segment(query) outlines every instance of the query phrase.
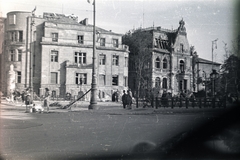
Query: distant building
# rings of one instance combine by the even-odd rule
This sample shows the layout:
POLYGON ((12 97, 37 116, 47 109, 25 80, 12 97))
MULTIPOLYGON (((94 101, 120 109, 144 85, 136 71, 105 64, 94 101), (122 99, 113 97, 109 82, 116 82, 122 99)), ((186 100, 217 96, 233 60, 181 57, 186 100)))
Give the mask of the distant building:
MULTIPOLYGON (((165 91, 173 94, 177 94, 181 92, 187 93, 188 92, 197 92, 197 75, 194 71, 197 67, 193 66, 193 53, 191 53, 189 43, 187 37, 187 32, 185 26, 185 21, 181 20, 178 28, 173 30, 165 29, 158 27, 141 28, 137 30, 133 31, 132 35, 140 39, 143 37, 138 36, 139 32, 148 32, 152 38, 150 39, 151 43, 149 57, 151 57, 148 63, 150 65, 147 67, 149 70, 149 74, 146 78, 147 85, 156 93, 162 93, 165 91)), ((134 92, 137 90, 136 79, 136 71, 133 67, 129 67, 129 86, 134 92)), ((197 57, 196 55, 197 61, 195 58, 198 69, 208 69, 212 67, 212 63, 202 63, 203 61, 210 62, 208 61, 197 57)), ((134 55, 131 51, 131 47, 129 49, 131 53, 129 54, 130 58, 134 55)), ((220 64, 214 63, 214 68, 219 67, 220 64)), ((129 46, 130 44, 125 43, 129 46)))
POLYGON ((196 64, 195 69, 197 72, 196 76, 197 76, 196 80, 197 79, 196 83, 197 89, 196 91, 206 90, 210 92, 211 88, 212 90, 210 74, 215 70, 218 72, 219 72, 221 64, 216 62, 213 62, 205 59, 199 58, 196 59, 196 64))
MULTIPOLYGON (((5 75, 9 69, 9 65, 13 64, 16 75, 16 89, 21 91, 28 87, 33 83, 33 89, 39 96, 44 95, 44 89, 48 88, 52 91, 52 96, 57 96, 64 97, 67 92, 77 96, 86 92, 91 88, 92 76, 93 34, 93 26, 88 23, 88 18, 78 23, 78 18, 73 15, 67 15, 51 13, 44 13, 42 17, 37 17, 33 14, 29 12, 16 12, 8 12, 6 21, 4 53, 6 65, 5 75), (31 67, 31 58, 33 64, 31 67)), ((104 98, 111 97, 114 91, 128 88, 128 47, 122 44, 122 35, 96 27, 96 41, 97 82, 97 88, 99 92, 99 98, 104 98)), ((90 92, 86 97, 90 99, 90 92)), ((4 91, 8 92, 7 87, 4 91)))

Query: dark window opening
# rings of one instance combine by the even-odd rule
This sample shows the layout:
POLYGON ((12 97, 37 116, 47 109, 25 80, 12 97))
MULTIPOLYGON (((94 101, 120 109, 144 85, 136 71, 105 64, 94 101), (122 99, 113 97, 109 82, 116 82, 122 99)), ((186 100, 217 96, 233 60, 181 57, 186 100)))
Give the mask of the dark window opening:
POLYGON ((84 36, 82 35, 78 35, 77 39, 78 37, 78 42, 79 44, 83 44, 84 42, 84 36))
POLYGON ((167 89, 167 78, 163 78, 163 81, 162 88, 167 89))
POLYGON ((118 83, 118 75, 116 75, 112 77, 112 85, 116 85, 117 87, 118 83))

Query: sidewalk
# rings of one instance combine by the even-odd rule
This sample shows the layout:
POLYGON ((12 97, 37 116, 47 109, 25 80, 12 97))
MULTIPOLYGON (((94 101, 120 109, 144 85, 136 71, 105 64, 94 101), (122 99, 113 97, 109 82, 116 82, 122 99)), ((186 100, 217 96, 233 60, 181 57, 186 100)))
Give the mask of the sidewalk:
MULTIPOLYGON (((143 115, 152 114, 174 114, 181 113, 186 114, 198 112, 205 112, 203 113, 210 112, 214 112, 218 111, 225 110, 225 108, 217 108, 219 107, 213 108, 206 108, 204 107, 200 108, 196 107, 192 108, 192 107, 187 108, 183 108, 175 107, 174 108, 168 107, 169 108, 164 107, 154 108, 136 108, 136 105, 132 104, 132 109, 123 109, 122 103, 118 102, 97 102, 98 110, 89 110, 88 107, 90 103, 85 101, 81 101, 77 102, 70 107, 72 108, 67 109, 63 109, 58 105, 60 104, 63 106, 67 105, 70 102, 66 101, 62 101, 56 102, 58 101, 53 101, 49 104, 51 104, 55 103, 57 105, 53 106, 50 106, 50 113, 65 112, 100 112, 104 113, 120 115, 129 114, 133 114, 137 115, 139 114, 143 115)), ((16 111, 19 112, 25 112, 26 108, 25 104, 19 103, 7 103, 6 101, 2 101, 1 106, 1 110, 3 110, 7 108, 12 112, 16 111)), ((42 103, 40 102, 35 102, 38 103, 42 103)))

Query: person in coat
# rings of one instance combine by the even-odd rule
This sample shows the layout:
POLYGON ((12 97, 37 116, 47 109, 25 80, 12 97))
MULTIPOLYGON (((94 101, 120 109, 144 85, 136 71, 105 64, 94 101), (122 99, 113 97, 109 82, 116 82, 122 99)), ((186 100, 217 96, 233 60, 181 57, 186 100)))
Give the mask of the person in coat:
POLYGON ((122 101, 124 110, 126 108, 127 102, 127 93, 126 95, 125 90, 123 90, 122 101))

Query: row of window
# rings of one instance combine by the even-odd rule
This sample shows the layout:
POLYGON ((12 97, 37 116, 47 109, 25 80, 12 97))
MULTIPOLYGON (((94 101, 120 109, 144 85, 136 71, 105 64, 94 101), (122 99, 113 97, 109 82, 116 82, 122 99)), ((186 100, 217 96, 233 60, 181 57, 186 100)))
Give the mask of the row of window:
MULTIPOLYGON (((161 85, 161 80, 158 76, 155 80, 155 87, 163 87, 161 88, 164 89, 168 89, 168 80, 167 78, 163 78, 162 81, 162 86, 161 85)), ((182 79, 184 80, 180 80, 179 83, 179 89, 180 91, 187 90, 187 79, 182 79)), ((151 83, 149 79, 150 78, 146 78, 146 86, 149 86, 151 83)), ((133 88, 136 89, 136 79, 134 79, 134 84, 133 88)))
MULTIPOLYGON (((84 44, 84 36, 82 35, 78 35, 77 38, 78 43, 80 44, 84 44)), ((54 42, 58 42, 58 33, 52 33, 52 41, 54 42)), ((114 47, 118 48, 119 46, 119 44, 118 39, 112 39, 112 41, 113 47, 114 47)), ((105 46, 106 42, 106 39, 104 38, 100 38, 100 46, 105 46)))
POLYGON ((23 31, 9 31, 8 34, 9 40, 12 42, 23 42, 23 31))
MULTIPOLYGON (((87 74, 85 73, 76 73, 75 78, 75 84, 82 85, 87 84, 87 74)), ((58 73, 56 72, 51 72, 51 84, 57 84, 58 82, 58 73)), ((182 90, 187 90, 187 80, 185 79, 179 81, 179 89, 182 90)), ((99 75, 99 85, 106 85, 106 76, 104 75, 99 75)), ((112 85, 118 86, 119 82, 118 78, 119 79, 118 75, 113 75, 112 78, 112 85)), ((163 89, 167 89, 168 87, 168 82, 167 78, 163 78, 162 83, 162 87, 163 89)), ((158 76, 155 80, 155 87, 160 87, 161 85, 161 81, 159 77, 158 76)), ((17 83, 21 83, 21 72, 17 72, 17 83)), ((124 85, 126 88, 127 84, 127 80, 128 81, 127 77, 124 77, 124 85)))
MULTIPOLYGON (((185 62, 182 60, 180 60, 179 66, 181 74, 182 73, 186 72, 185 71, 185 62)), ((160 58, 158 58, 160 57, 156 58, 155 63, 155 68, 160 68, 160 58)), ((163 69, 167 69, 168 67, 168 62, 166 58, 164 58, 163 61, 163 69)))
MULTIPOLYGON (((167 69, 168 67, 168 61, 165 57, 163 60, 163 69, 167 69)), ((160 59, 158 56, 155 61, 155 68, 160 68, 160 59)))
MULTIPOLYGON (((75 78, 75 84, 82 85, 87 84, 87 74, 85 73, 76 73, 75 78)), ((57 84, 58 82, 58 73, 56 72, 51 72, 51 84, 57 84)), ((187 90, 187 80, 185 79, 179 81, 179 90, 187 90)), ((104 75, 99 75, 99 85, 103 85, 102 86, 106 85, 106 76, 104 75)), ((113 75, 112 78, 112 85, 117 86, 119 85, 119 79, 118 75, 113 75)), ((162 87, 163 89, 167 89, 168 87, 168 82, 167 78, 163 78, 162 81, 162 87)), ((158 76, 155 80, 155 87, 160 87, 161 85, 161 80, 158 76)), ((17 83, 21 83, 21 72, 18 71, 17 74, 17 83)), ((127 87, 128 83, 127 85, 128 80, 127 77, 124 77, 124 86, 127 87)))
MULTIPOLYGON (((75 84, 82 85, 87 84, 87 74, 85 73, 76 73, 75 78, 75 84)), ((56 72, 51 72, 51 84, 57 84, 58 82, 58 73, 56 72)), ((99 75, 99 85, 103 85, 102 86, 106 85, 106 76, 104 75, 99 75)), ((119 85, 119 79, 118 75, 113 75, 112 78, 112 85, 117 86, 119 85)), ((124 86, 127 87, 127 81, 128 81, 127 77, 124 77, 124 86)))
MULTIPOLYGON (((167 89, 168 85, 167 84, 167 78, 163 78, 162 87, 163 89, 167 89)), ((160 86, 161 82, 161 81, 159 77, 158 76, 155 80, 155 87, 160 87, 161 85, 160 86)))
MULTIPOLYGON (((154 47, 164 49, 168 49, 169 43, 167 40, 163 40, 158 38, 155 38, 154 45, 154 47)), ((184 51, 184 46, 181 42, 180 47, 181 48, 177 51, 180 51, 182 54, 184 51)))
POLYGON ((155 38, 155 43, 154 47, 164 49, 168 49, 168 41, 159 39, 157 38, 155 38))
MULTIPOLYGON (((86 56, 87 58, 87 54, 84 52, 75 52, 74 55, 74 62, 80 64, 85 64, 87 63, 86 56)), ((58 51, 54 50, 52 50, 51 53, 51 62, 58 62, 58 51)), ((112 65, 118 66, 119 64, 119 56, 117 55, 112 55, 112 65)), ((102 54, 100 55, 99 56, 99 65, 105 65, 106 63, 106 55, 102 54)), ((124 62, 124 66, 127 67, 128 67, 128 57, 125 57, 124 62)))

